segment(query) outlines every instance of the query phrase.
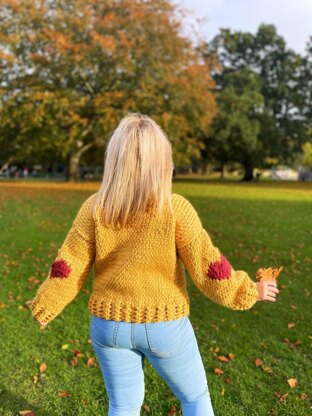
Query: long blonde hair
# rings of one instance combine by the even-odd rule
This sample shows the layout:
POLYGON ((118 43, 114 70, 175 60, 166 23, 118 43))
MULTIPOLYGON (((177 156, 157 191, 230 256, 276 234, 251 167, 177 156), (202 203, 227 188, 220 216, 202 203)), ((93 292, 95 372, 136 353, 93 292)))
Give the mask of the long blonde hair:
POLYGON ((124 227, 128 222, 137 221, 140 225, 144 212, 150 207, 154 207, 156 214, 161 215, 166 204, 172 210, 171 200, 173 164, 172 155, 172 147, 166 135, 157 123, 148 116, 136 113, 131 113, 124 117, 117 127, 109 141, 105 153, 104 170, 102 183, 96 197, 93 213, 95 217, 98 206, 102 207, 102 213, 105 226, 124 227))

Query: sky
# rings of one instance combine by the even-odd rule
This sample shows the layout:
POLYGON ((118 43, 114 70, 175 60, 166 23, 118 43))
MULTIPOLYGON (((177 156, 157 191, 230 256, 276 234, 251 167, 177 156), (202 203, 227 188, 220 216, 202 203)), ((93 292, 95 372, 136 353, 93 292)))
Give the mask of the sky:
POLYGON ((288 47, 299 53, 304 54, 305 45, 312 34, 312 0, 175 0, 174 2, 187 9, 192 13, 187 20, 187 25, 192 25, 204 35, 207 40, 211 40, 218 32, 220 28, 230 28, 233 30, 247 31, 255 34, 260 23, 273 24, 276 26, 278 34, 284 38, 288 47), (198 17, 202 22, 196 23, 198 17))

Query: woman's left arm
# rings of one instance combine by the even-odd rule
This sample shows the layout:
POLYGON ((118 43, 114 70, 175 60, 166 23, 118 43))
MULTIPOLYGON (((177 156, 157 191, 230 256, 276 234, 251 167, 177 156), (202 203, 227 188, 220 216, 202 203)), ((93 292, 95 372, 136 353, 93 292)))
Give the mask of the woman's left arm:
POLYGON ((95 259, 95 247, 94 224, 92 216, 92 210, 95 194, 93 194, 82 205, 61 247, 58 251, 57 257, 52 264, 47 278, 40 286, 37 291, 36 295, 31 304, 31 311, 34 318, 41 323, 46 324, 56 317, 78 294, 89 274, 95 259))

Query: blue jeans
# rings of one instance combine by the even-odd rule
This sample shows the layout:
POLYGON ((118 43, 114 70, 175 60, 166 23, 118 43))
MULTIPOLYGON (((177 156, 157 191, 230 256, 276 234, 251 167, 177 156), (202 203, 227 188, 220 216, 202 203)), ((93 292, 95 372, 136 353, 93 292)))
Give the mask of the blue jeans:
POLYGON ((144 361, 145 357, 167 384, 175 396, 180 400, 183 416, 214 416, 204 367, 193 328, 188 316, 175 320, 151 323, 131 323, 120 321, 108 320, 92 315, 90 322, 90 336, 92 345, 99 362, 109 400, 109 409, 108 416, 140 416, 140 410, 143 403, 145 393, 144 378, 144 361))

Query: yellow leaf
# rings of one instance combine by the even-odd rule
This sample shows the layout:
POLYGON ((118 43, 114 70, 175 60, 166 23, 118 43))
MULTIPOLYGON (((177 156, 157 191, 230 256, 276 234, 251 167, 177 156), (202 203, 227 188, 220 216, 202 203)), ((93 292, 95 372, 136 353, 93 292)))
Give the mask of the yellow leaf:
POLYGON ((297 379, 293 378, 291 378, 287 380, 288 383, 291 388, 294 388, 297 384, 298 383, 297 379))
POLYGON ((67 344, 63 344, 65 345, 62 345, 61 349, 64 350, 68 349, 69 347, 69 345, 67 344))
POLYGON ((288 323, 288 325, 287 325, 290 330, 292 328, 295 327, 296 324, 294 323, 288 323))
POLYGON ((268 373, 272 373, 273 371, 271 368, 265 365, 260 366, 262 367, 263 371, 267 372, 268 373))

